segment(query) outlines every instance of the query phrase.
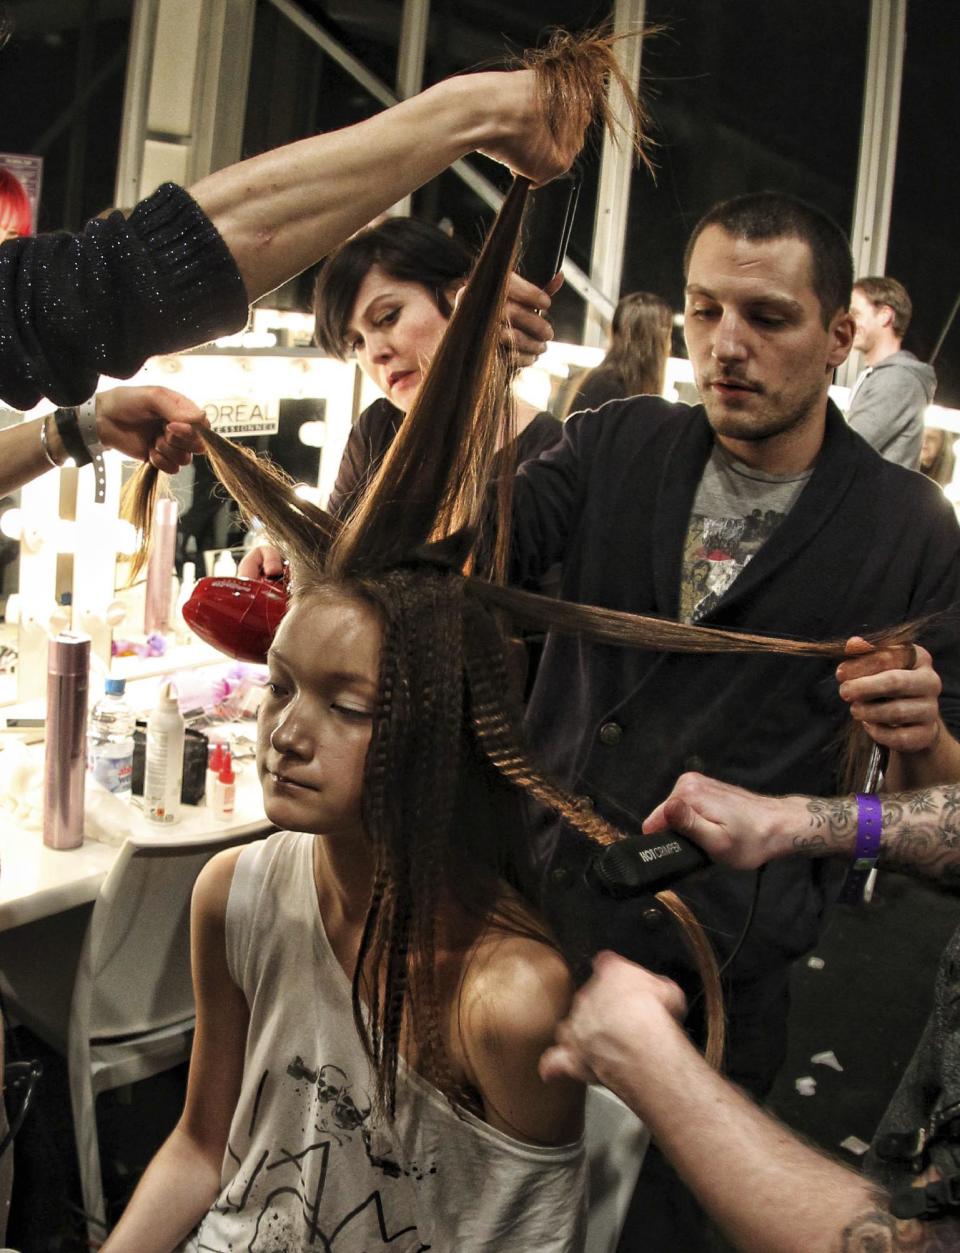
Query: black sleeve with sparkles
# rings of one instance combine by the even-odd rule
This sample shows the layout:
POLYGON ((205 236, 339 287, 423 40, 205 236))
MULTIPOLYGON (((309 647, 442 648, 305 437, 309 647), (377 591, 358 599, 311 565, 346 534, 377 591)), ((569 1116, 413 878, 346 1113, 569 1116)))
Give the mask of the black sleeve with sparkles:
POLYGON ((59 405, 78 405, 93 393, 100 373, 122 378, 133 375, 148 356, 179 350, 243 328, 247 315, 247 298, 241 276, 222 237, 187 191, 167 183, 134 208, 128 219, 118 212, 89 223, 82 232, 45 234, 0 244, 0 399, 18 409, 29 409, 45 396, 59 405))

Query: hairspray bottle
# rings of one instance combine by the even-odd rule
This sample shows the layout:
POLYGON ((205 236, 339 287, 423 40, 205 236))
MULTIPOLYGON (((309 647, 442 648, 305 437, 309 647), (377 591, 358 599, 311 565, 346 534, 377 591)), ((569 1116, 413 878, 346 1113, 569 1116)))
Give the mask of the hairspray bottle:
POLYGON ((44 843, 55 850, 79 847, 83 843, 87 721, 87 702, 91 641, 89 636, 73 632, 60 632, 48 645, 45 770, 44 775, 44 843))
POLYGON ((172 628, 172 577, 174 572, 178 511, 177 501, 171 498, 163 498, 156 502, 147 571, 144 628, 146 634, 164 634, 172 628))
POLYGON ((163 682, 157 704, 147 720, 143 796, 143 809, 148 820, 162 825, 179 821, 181 798, 185 734, 185 723, 179 709, 176 685, 168 680, 163 682))

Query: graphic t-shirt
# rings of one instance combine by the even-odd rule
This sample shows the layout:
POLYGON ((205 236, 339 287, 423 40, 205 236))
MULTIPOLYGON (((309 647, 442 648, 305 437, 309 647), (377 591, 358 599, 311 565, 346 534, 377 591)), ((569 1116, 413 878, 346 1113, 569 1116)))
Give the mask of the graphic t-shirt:
POLYGON ((350 984, 327 939, 317 902, 313 871, 313 836, 281 831, 243 850, 238 860, 228 902, 226 925, 227 966, 251 1007, 242 1085, 222 1165, 220 1194, 183 1249, 185 1253, 421 1253, 532 1253, 576 1253, 584 1247, 585 1175, 583 1142, 547 1148, 521 1143, 463 1110, 454 1110, 440 1092, 402 1064, 397 1079, 397 1115, 391 1124, 373 1106, 373 1077, 353 1021, 350 984))
POLYGON ((788 514, 812 474, 812 468, 798 474, 774 475, 753 469, 736 460, 716 441, 695 496, 687 531, 681 570, 680 621, 693 624, 712 611, 743 570, 788 514))

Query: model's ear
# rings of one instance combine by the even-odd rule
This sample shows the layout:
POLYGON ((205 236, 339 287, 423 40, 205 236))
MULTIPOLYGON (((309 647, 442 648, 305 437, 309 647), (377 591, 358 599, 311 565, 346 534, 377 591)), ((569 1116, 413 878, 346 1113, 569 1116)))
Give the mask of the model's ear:
POLYGON ((852 347, 856 329, 856 323, 849 310, 838 310, 831 321, 828 330, 827 368, 829 372, 840 366, 848 357, 852 347))

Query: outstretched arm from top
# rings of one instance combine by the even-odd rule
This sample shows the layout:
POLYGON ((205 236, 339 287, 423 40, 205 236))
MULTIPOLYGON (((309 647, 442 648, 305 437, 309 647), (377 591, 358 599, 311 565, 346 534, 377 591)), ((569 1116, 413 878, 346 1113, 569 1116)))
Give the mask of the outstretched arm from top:
POLYGON ((353 127, 305 139, 216 172, 197 182, 189 196, 169 184, 137 206, 126 221, 117 213, 75 235, 60 234, 12 240, 0 245, 0 398, 18 409, 29 409, 45 395, 61 405, 79 404, 94 391, 99 373, 129 378, 149 355, 179 350, 243 327, 249 303, 320 258, 368 220, 472 150, 479 150, 539 183, 565 171, 579 147, 581 132, 553 136, 543 116, 534 71, 481 73, 448 80, 353 127))
POLYGON ((251 301, 318 259, 384 209, 428 181, 468 152, 479 150, 536 183, 546 182, 567 170, 583 137, 573 133, 555 141, 546 126, 532 71, 478 73, 447 80, 357 125, 287 145, 214 173, 191 188, 191 193, 221 234, 235 260, 251 301))

